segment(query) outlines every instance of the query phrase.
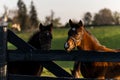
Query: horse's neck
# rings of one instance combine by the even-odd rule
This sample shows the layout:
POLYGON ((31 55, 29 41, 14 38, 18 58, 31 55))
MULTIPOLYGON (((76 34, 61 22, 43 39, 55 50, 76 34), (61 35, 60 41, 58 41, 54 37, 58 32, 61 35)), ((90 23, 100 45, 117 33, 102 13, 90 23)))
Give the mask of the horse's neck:
POLYGON ((93 35, 86 31, 84 31, 84 33, 83 38, 81 42, 81 46, 78 46, 78 49, 85 50, 90 50, 101 51, 104 52, 102 51, 109 52, 115 52, 115 50, 108 48, 103 45, 102 46, 99 42, 93 35))
POLYGON ((81 46, 83 47, 80 47, 84 50, 94 50, 96 45, 100 46, 98 45, 100 45, 96 39, 95 40, 93 36, 86 32, 85 31, 83 38, 81 42, 81 46))

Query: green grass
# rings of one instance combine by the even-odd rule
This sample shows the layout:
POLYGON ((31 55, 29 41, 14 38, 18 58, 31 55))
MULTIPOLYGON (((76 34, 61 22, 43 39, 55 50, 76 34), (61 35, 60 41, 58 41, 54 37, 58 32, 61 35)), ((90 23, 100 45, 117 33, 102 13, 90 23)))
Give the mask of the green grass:
MULTIPOLYGON (((103 26, 104 27, 87 28, 87 30, 91 32, 99 41, 101 44, 106 46, 107 47, 116 49, 120 49, 120 26, 107 27, 103 26)), ((57 29, 53 29, 53 33, 52 48, 50 49, 55 50, 64 50, 64 44, 67 38, 68 29, 66 28, 59 28, 57 29)), ((73 66, 73 62, 71 61, 57 61, 55 62, 66 70, 66 71, 70 72, 70 68, 71 70, 73 66)), ((25 32, 23 33, 21 33, 17 34, 17 35, 26 41, 28 41, 29 37, 32 35, 32 31, 31 33, 25 32)), ((53 75, 45 69, 44 70, 42 76, 47 76, 45 75, 53 76, 55 75, 53 75)), ((11 49, 15 49, 15 48, 12 44, 8 44, 8 48, 11 49)))
POLYGON ((68 29, 67 29, 61 28, 63 29, 53 29, 53 34, 52 47, 51 49, 55 50, 59 50, 57 49, 62 50, 64 49, 64 44, 66 40, 67 36, 68 29))

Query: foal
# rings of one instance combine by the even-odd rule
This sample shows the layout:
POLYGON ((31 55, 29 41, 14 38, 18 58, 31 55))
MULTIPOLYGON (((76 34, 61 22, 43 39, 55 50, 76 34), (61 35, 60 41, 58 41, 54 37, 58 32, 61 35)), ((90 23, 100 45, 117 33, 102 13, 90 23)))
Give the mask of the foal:
MULTIPOLYGON (((37 49, 44 50, 49 50, 51 47, 52 33, 52 26, 54 25, 50 24, 45 26, 41 24, 39 26, 39 31, 34 34, 33 35, 29 40, 28 42, 29 44, 37 49)), ((40 62, 28 61, 24 62, 11 62, 9 65, 8 69, 8 73, 14 74, 29 75, 33 75, 40 76, 42 72, 43 68, 44 67, 40 65, 40 62)))
MULTIPOLYGON (((79 23, 74 23, 70 20, 69 19, 69 23, 71 27, 71 28, 68 32, 68 38, 65 44, 65 50, 69 51, 73 50, 76 46, 78 50, 85 50, 89 51, 92 50, 96 51, 109 52, 117 52, 117 51, 106 47, 100 44, 98 40, 89 32, 84 28, 82 21, 79 21, 79 23)), ((79 78, 80 76, 80 71, 84 78, 96 78, 100 79, 111 78, 117 79, 119 78, 120 80, 120 63, 118 62, 75 62, 74 67, 72 72, 75 77, 79 78)))

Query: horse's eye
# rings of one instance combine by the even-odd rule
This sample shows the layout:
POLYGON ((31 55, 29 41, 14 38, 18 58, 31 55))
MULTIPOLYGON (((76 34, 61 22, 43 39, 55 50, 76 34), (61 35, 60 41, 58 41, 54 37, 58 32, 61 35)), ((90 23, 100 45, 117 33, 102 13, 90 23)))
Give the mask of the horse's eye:
POLYGON ((49 35, 48 31, 47 33, 46 33, 48 37, 49 35))

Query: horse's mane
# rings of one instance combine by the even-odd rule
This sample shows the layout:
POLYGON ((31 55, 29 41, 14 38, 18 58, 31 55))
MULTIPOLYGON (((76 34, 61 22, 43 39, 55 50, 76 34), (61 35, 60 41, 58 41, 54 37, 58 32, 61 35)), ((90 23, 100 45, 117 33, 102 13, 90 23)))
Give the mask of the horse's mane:
POLYGON ((97 38, 92 35, 88 30, 84 28, 85 31, 91 36, 92 36, 92 39, 98 43, 99 45, 100 43, 97 38))

